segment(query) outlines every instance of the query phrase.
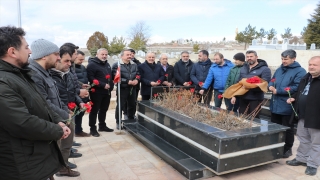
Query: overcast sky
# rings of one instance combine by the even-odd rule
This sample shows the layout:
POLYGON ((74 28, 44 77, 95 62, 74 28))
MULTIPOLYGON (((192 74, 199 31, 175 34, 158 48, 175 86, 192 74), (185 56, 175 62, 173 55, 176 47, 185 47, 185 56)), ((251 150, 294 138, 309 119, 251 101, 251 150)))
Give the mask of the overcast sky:
MULTIPOLYGON (((163 42, 185 38, 200 41, 221 41, 225 36, 227 40, 234 40, 236 27, 241 31, 250 23, 258 29, 263 28, 267 30, 273 28, 277 30, 279 40, 285 28, 290 27, 294 35, 299 35, 303 28, 307 24, 307 20, 314 11, 318 2, 317 0, 139 0, 32 0, 20 0, 21 4, 21 15, 22 27, 27 31, 27 40, 30 45, 36 39, 43 38, 54 42, 59 46, 66 42, 71 42, 85 48, 86 40, 96 31, 102 32, 109 37, 109 41, 115 36, 122 36, 127 38, 129 28, 138 21, 144 21, 151 27, 151 32, 152 42, 163 42)), ((13 25, 18 26, 18 0, 0 0, 0 26, 13 25)))

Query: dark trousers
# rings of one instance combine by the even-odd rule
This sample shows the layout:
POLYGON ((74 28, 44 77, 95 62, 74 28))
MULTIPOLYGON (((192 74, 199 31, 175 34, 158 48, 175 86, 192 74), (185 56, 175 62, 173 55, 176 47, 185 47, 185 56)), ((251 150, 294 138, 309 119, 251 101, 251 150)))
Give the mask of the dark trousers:
POLYGON ((75 116, 75 133, 77 134, 82 132, 83 131, 82 124, 82 119, 85 113, 86 112, 80 112, 79 114, 75 116))
POLYGON ((93 104, 92 107, 91 111, 89 115, 89 121, 90 131, 96 130, 96 123, 97 115, 98 113, 99 127, 101 128, 106 127, 105 118, 106 120, 106 113, 108 109, 109 108, 111 95, 107 94, 90 93, 90 97, 93 104))
MULTIPOLYGON (((259 107, 259 106, 262 101, 263 100, 248 100, 241 98, 239 98, 239 113, 242 114, 246 113, 248 115, 252 112, 258 107, 259 107), (247 109, 247 113, 246 111, 247 109)), ((259 113, 254 117, 259 118, 259 113)))
POLYGON ((149 95, 140 95, 142 96, 142 100, 150 100, 151 96, 149 95))
MULTIPOLYGON (((129 119, 134 119, 134 115, 136 111, 136 89, 134 86, 131 91, 131 88, 120 88, 120 100, 121 110, 120 112, 122 112, 122 110, 127 109, 128 120, 129 119), (131 94, 129 93, 131 92, 131 94)), ((115 113, 115 117, 117 124, 119 123, 119 105, 118 100, 119 96, 118 95, 118 90, 117 93, 117 104, 115 113)), ((121 114, 120 115, 121 117, 121 114)))
POLYGON ((228 111, 238 112, 239 106, 239 98, 236 98, 236 100, 235 104, 231 104, 231 99, 226 99, 225 97, 225 101, 226 105, 228 111))
POLYGON ((214 91, 210 90, 208 91, 204 91, 203 95, 197 94, 197 96, 199 99, 199 101, 197 102, 201 103, 203 101, 205 105, 208 105, 209 107, 212 97, 213 93, 212 92, 214 91))
MULTIPOLYGON (((126 109, 125 107, 123 110, 123 114, 126 115, 127 115, 127 113, 128 109, 127 108, 128 108, 127 103, 127 102, 126 100, 125 105, 127 107, 126 109)), ((136 104, 137 102, 138 95, 140 90, 138 89, 136 89, 136 104)))
POLYGON ((225 99, 225 104, 227 105, 226 99, 224 98, 219 99, 218 96, 223 94, 223 92, 219 92, 218 90, 214 90, 214 99, 215 107, 219 107, 220 109, 222 102, 222 100, 225 99))
POLYGON ((271 113, 271 122, 279 124, 285 126, 290 127, 290 129, 286 130, 286 136, 284 148, 284 153, 290 149, 292 148, 294 141, 294 128, 293 124, 289 124, 291 115, 283 115, 271 113))

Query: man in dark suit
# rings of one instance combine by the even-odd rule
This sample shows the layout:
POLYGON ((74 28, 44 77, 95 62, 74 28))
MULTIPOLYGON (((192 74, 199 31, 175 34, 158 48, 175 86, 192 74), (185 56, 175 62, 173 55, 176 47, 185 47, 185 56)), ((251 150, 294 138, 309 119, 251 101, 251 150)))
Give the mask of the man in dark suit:
POLYGON ((161 54, 158 63, 163 69, 165 74, 164 73, 165 77, 164 80, 162 84, 168 86, 169 86, 169 87, 174 85, 174 70, 173 66, 168 64, 168 58, 167 54, 163 53, 165 54, 161 54))

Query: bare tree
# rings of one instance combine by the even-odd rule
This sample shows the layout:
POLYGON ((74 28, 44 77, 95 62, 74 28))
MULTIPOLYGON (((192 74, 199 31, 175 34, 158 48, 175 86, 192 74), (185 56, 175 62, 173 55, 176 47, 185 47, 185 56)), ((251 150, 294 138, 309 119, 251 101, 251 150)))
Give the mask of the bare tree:
POLYGON ((146 46, 148 42, 150 39, 150 32, 151 30, 149 26, 143 21, 139 21, 134 25, 130 27, 128 34, 129 38, 131 41, 129 45, 129 47, 130 47, 136 50, 141 50, 145 51, 146 50, 146 46))

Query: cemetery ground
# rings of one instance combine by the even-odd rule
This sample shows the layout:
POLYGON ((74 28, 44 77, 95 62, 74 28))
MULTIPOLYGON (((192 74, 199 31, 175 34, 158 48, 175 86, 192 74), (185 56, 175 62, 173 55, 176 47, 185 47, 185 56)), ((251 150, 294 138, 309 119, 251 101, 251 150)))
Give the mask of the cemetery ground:
MULTIPOLYGON (((70 162, 74 163, 78 166, 75 170, 79 171, 82 174, 78 177, 59 177, 55 176, 56 180, 127 180, 182 180, 186 178, 182 175, 141 143, 129 133, 125 131, 120 135, 116 135, 115 132, 99 132, 101 136, 99 137, 74 137, 77 142, 82 143, 82 147, 76 147, 83 156, 79 158, 69 159, 70 162)), ((286 165, 284 161, 293 159, 295 156, 299 142, 296 136, 293 148, 293 156, 287 159, 281 159, 277 162, 227 174, 208 178, 208 180, 225 180, 227 179, 236 180, 313 180, 320 179, 320 171, 319 168, 316 176, 307 176, 304 173, 306 167, 302 166, 297 166, 295 167, 286 165)), ((115 90, 112 93, 112 102, 107 113, 106 122, 109 127, 115 129, 116 125, 115 118, 115 90)), ((89 132, 88 119, 88 114, 84 114, 82 126, 85 132, 89 132)))

